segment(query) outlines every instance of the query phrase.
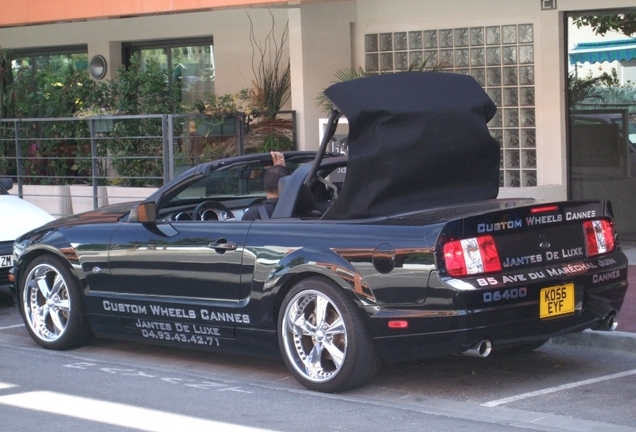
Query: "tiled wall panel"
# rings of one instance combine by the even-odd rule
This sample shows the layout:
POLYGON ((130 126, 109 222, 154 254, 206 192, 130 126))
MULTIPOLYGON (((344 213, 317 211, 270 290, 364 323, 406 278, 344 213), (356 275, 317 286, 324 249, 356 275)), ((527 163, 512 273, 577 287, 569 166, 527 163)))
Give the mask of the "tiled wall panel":
POLYGON ((445 71, 471 75, 486 91, 498 107, 497 113, 488 125, 492 135, 499 142, 501 150, 500 187, 526 187, 537 186, 535 100, 534 29, 533 24, 510 24, 493 26, 432 29, 417 31, 365 34, 365 67, 368 72, 387 73, 399 72, 424 64, 427 69, 438 67, 445 71))

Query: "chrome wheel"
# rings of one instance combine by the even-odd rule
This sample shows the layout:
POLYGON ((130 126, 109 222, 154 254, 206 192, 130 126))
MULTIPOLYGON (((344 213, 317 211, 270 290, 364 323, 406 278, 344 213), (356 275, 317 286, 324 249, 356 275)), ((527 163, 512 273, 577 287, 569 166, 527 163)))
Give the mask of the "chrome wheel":
POLYGON ((354 301, 354 294, 348 292, 332 281, 322 276, 314 276, 300 281, 291 288, 283 300, 278 316, 278 342, 283 359, 292 375, 303 385, 309 389, 327 392, 337 392, 360 386, 369 380, 379 369, 382 361, 370 331, 363 319, 364 313, 354 301))
POLYGON ((301 384, 312 390, 327 392, 338 392, 365 384, 378 370, 382 362, 368 327, 363 320, 359 307, 354 303, 352 295, 327 278, 316 276, 302 280, 292 287, 283 300, 278 316, 278 336, 281 353, 290 372, 301 384))
POLYGON ((40 345, 46 348, 59 350, 72 348, 85 344, 93 337, 84 312, 82 294, 79 288, 79 281, 72 271, 69 263, 60 257, 52 255, 42 255, 37 257, 26 266, 20 278, 19 289, 19 306, 28 331, 33 339, 40 345))
POLYGON ((48 264, 41 264, 32 268, 25 280, 22 299, 26 322, 35 336, 45 342, 54 342, 61 338, 67 330, 71 308, 68 285, 64 278, 56 268, 48 264))
POLYGON ((288 303, 284 311, 281 333, 286 355, 294 368, 303 378, 311 382, 318 383, 329 381, 339 373, 347 355, 347 328, 341 312, 334 302, 324 293, 314 290, 305 290, 295 295, 288 303))

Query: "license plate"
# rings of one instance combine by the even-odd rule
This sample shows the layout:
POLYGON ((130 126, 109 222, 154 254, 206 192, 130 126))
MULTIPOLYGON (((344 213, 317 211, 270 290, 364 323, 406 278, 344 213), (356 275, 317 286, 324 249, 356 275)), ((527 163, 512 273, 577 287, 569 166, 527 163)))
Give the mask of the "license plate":
POLYGON ((13 263, 12 255, 2 255, 4 256, 0 256, 0 268, 12 267, 13 263))
POLYGON ((540 318, 548 318, 565 314, 572 313, 574 310, 574 284, 571 283, 544 288, 540 291, 540 299, 539 303, 540 307, 540 318))

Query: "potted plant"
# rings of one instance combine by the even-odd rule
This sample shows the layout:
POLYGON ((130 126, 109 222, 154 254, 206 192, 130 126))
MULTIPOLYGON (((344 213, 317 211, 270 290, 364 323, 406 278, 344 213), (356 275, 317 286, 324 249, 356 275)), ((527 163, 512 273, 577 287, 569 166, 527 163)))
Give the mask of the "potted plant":
POLYGON ((104 107, 89 106, 74 113, 75 117, 87 120, 90 129, 92 122, 93 128, 93 133, 109 133, 113 131, 114 127, 114 119, 109 117, 118 114, 117 110, 111 110, 104 107))

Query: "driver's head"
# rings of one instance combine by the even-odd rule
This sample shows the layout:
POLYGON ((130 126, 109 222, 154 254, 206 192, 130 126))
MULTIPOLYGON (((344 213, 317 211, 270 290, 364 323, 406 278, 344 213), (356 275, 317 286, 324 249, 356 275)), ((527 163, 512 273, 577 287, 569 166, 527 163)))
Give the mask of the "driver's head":
POLYGON ((279 179, 286 176, 290 174, 289 170, 284 166, 279 165, 275 165, 265 170, 264 179, 264 186, 265 192, 269 195, 278 195, 278 185, 279 179))

